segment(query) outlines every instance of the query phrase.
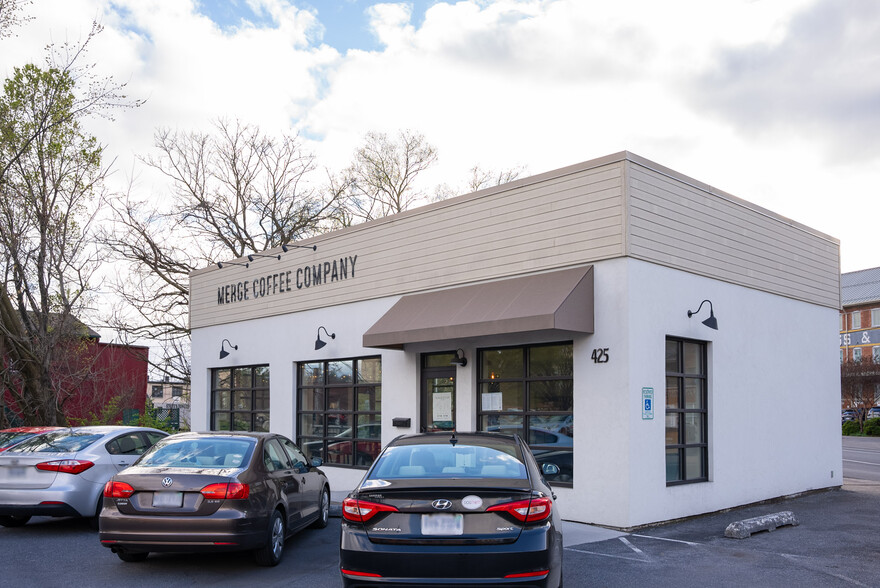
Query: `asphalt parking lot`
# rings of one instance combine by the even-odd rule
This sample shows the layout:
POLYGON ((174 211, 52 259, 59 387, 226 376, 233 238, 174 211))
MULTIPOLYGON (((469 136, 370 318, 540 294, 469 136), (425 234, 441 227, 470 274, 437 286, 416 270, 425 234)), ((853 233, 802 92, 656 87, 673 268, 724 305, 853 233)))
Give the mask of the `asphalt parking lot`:
MULTIPOLYGON (((824 491, 705 516, 628 533, 572 523, 565 524, 564 584, 568 587, 701 586, 880 586, 880 482, 846 477, 842 489, 824 491), (801 524, 755 534, 746 539, 724 538, 724 530, 730 522, 782 511, 792 511, 801 524)), ((100 546, 96 534, 81 520, 37 518, 22 528, 0 528, 0 584, 21 587, 123 586, 167 588, 198 585, 235 586, 307 586, 311 588, 340 587, 338 571, 339 518, 333 518, 327 529, 305 531, 288 540, 283 561, 276 568, 259 568, 248 554, 208 555, 154 554, 143 563, 123 563, 107 549, 100 546)), ((880 438, 872 449, 880 454, 880 438)), ((334 501, 340 501, 343 493, 334 493, 334 501)))
POLYGON ((880 482, 845 480, 843 488, 715 514, 586 543, 574 544, 567 540, 564 580, 567 586, 592 586, 613 587, 636 586, 811 586, 880 586, 880 539, 880 482), (746 539, 731 539, 724 536, 725 527, 731 522, 782 511, 792 511, 801 524, 758 533, 746 539))

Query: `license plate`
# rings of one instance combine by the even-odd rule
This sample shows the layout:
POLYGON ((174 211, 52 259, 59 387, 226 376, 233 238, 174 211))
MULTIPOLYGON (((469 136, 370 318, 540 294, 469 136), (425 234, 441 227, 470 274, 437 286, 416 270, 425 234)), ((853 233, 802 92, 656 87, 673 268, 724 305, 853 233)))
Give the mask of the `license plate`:
POLYGON ((422 535, 446 536, 463 535, 463 514, 426 514, 421 516, 421 529, 422 535))
POLYGON ((20 466, 15 466, 8 468, 11 477, 21 477, 25 475, 27 468, 20 466))
POLYGON ((182 507, 183 497, 183 492, 155 492, 153 495, 152 507, 182 507))

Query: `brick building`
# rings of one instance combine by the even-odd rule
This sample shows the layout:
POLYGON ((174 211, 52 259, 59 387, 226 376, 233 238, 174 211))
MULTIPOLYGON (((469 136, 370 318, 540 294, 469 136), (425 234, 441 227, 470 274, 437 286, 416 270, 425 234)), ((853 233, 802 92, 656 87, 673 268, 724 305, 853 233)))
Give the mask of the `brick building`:
POLYGON ((880 378, 874 366, 880 366, 880 267, 841 274, 840 347, 840 359, 842 367, 842 403, 844 408, 853 408, 859 405, 867 406, 880 404, 880 378))

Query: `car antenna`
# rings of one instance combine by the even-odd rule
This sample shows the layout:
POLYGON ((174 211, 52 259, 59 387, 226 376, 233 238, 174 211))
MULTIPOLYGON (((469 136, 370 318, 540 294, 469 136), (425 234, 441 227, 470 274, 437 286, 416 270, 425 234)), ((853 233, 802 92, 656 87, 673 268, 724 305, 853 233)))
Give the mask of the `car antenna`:
POLYGON ((450 442, 452 446, 455 446, 458 440, 457 439, 455 436, 455 432, 453 431, 450 438, 449 442, 450 442))

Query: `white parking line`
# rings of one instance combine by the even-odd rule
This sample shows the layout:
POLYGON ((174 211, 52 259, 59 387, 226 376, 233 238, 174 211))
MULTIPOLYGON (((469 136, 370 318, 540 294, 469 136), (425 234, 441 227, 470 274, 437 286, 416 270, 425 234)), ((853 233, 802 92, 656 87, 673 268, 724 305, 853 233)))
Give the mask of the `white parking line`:
POLYGON ((842 461, 844 462, 861 464, 865 465, 869 465, 878 466, 879 464, 875 462, 867 462, 852 460, 843 459, 842 461))
POLYGON ((631 561, 641 562, 643 563, 648 562, 647 558, 637 558, 620 556, 596 552, 585 550, 578 549, 570 547, 566 547, 565 550, 570 551, 587 554, 626 560, 631 561))
POLYGON ((642 535, 638 534, 634 534, 631 536, 637 537, 671 542, 680 543, 688 545, 695 546, 701 545, 700 543, 692 542, 681 540, 650 536, 642 535))
POLYGON ((619 540, 622 542, 635 552, 644 557, 646 557, 643 551, 642 551, 636 547, 624 537, 620 537, 619 540))
MULTIPOLYGON (((834 573, 824 568, 820 570, 816 570, 849 583, 865 588, 870 588, 869 586, 858 581, 843 575, 834 573)), ((811 560, 812 556, 805 556, 786 554, 777 554, 786 559, 796 561, 800 559, 807 560, 811 560)))

